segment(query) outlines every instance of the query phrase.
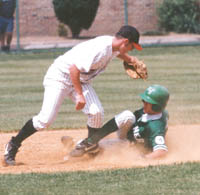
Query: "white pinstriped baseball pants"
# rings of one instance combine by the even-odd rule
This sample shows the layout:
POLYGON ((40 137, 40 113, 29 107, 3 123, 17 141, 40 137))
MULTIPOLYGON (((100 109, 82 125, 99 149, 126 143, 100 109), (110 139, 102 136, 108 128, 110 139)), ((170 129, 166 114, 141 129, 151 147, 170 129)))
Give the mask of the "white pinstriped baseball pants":
MULTIPOLYGON (((41 110, 38 115, 34 116, 33 119, 33 125, 35 129, 40 130, 44 129, 48 127, 52 124, 55 119, 61 105, 64 99, 64 98, 69 97, 75 103, 76 93, 72 85, 67 85, 57 81, 53 81, 50 85, 46 85, 45 88, 43 102, 41 110), (63 86, 65 87, 59 87, 59 85, 63 86)), ((82 88, 86 103, 85 107, 81 110, 88 116, 87 126, 88 125, 93 128, 99 128, 102 126, 104 114, 104 111, 100 101, 96 93, 90 84, 82 84, 82 88)))

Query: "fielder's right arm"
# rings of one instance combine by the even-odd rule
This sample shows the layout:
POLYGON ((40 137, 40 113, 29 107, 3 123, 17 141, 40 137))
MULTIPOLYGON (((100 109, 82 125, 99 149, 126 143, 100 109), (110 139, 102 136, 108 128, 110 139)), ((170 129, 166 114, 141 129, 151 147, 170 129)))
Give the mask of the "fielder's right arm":
POLYGON ((77 94, 76 101, 76 110, 80 110, 83 109, 86 103, 84 96, 82 92, 82 88, 80 80, 80 70, 75 66, 77 65, 72 65, 69 69, 70 73, 70 77, 72 81, 74 88, 77 94))

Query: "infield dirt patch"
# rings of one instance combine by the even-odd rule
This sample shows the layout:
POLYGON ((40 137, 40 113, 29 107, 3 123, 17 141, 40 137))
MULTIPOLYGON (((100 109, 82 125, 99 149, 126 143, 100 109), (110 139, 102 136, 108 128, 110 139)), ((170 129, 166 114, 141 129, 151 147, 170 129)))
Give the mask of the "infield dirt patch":
MULTIPOLYGON (((175 126, 170 126, 166 138, 168 149, 169 151, 166 157, 160 160, 152 160, 152 161, 141 158, 141 153, 144 152, 143 147, 134 145, 131 146, 127 143, 118 141, 115 133, 112 134, 100 141, 100 144, 103 150, 100 154, 93 158, 87 156, 65 160, 63 159, 69 151, 61 142, 61 137, 67 135, 73 137, 75 142, 87 136, 87 129, 77 130, 42 131, 35 134, 24 142, 18 153, 16 158, 17 166, 5 167, 0 163, 0 174, 7 173, 19 173, 42 172, 62 172, 82 170, 99 170, 120 168, 143 167, 151 165, 171 164, 191 161, 196 161, 200 162, 200 157, 199 152, 200 144, 199 140, 200 136, 200 125, 177 125, 175 126)), ((0 133, 0 150, 1 154, 0 158, 1 162, 3 159, 4 147, 11 137, 12 136, 16 135, 16 133, 0 133)))

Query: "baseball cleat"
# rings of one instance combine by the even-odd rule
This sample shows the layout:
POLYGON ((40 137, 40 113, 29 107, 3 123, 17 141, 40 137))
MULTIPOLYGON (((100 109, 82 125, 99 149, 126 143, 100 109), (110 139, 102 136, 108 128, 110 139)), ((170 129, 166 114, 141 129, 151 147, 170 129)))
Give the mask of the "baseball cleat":
POLYGON ((15 159, 16 153, 18 152, 18 148, 21 147, 13 143, 13 137, 8 143, 8 145, 7 143, 5 147, 4 158, 4 165, 7 166, 12 166, 16 164, 15 159))
POLYGON ((74 149, 70 152, 70 156, 75 157, 80 157, 84 155, 86 153, 90 154, 94 154, 98 152, 99 152, 99 148, 98 144, 95 144, 88 142, 88 139, 83 139, 85 140, 80 140, 77 144, 75 148, 76 149, 74 149))

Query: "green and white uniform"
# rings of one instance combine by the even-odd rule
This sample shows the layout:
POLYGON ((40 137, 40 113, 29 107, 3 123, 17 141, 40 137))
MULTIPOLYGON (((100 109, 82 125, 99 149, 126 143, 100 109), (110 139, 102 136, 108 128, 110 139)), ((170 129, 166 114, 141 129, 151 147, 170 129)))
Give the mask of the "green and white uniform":
POLYGON ((134 125, 133 130, 128 131, 128 139, 133 140, 144 140, 144 143, 146 147, 150 148, 154 151, 160 149, 167 150, 167 147, 165 143, 165 136, 167 129, 167 122, 169 117, 167 111, 164 111, 159 114, 151 115, 143 113, 143 109, 141 109, 134 112, 135 118, 136 116, 136 121, 134 125))
POLYGON ((141 108, 133 113, 127 110, 115 116, 115 121, 119 129, 118 132, 119 138, 122 138, 121 135, 124 131, 125 135, 127 132, 127 139, 131 141, 137 141, 139 142, 144 141, 145 146, 154 151, 160 149, 167 150, 167 147, 165 143, 165 137, 167 129, 167 123, 169 116, 167 111, 165 110, 158 114, 151 115, 143 113, 143 108, 141 108))

